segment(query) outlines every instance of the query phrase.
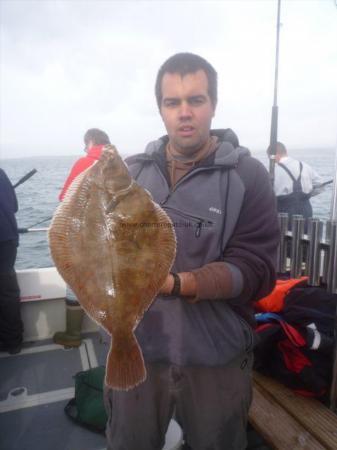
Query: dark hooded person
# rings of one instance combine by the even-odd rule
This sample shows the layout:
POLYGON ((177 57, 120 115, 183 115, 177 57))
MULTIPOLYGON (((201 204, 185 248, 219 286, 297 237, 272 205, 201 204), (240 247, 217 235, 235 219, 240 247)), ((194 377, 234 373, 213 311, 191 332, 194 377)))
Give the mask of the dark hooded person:
POLYGON ((18 210, 18 203, 14 189, 4 170, 0 169, 0 350, 13 354, 20 353, 23 339, 23 326, 21 318, 20 305, 20 291, 14 266, 16 260, 18 243, 19 243, 17 223, 15 215, 18 210))

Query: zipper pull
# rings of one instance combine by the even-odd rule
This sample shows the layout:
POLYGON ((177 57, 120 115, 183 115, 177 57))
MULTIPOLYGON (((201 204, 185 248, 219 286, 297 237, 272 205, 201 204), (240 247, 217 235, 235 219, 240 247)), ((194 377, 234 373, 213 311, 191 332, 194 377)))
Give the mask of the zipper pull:
POLYGON ((201 230, 203 226, 208 227, 212 226, 212 222, 210 221, 200 220, 202 221, 199 221, 196 227, 195 236, 195 237, 199 238, 201 234, 201 230))
POLYGON ((160 206, 162 206, 166 203, 170 196, 170 194, 168 194, 164 200, 160 202, 160 206))

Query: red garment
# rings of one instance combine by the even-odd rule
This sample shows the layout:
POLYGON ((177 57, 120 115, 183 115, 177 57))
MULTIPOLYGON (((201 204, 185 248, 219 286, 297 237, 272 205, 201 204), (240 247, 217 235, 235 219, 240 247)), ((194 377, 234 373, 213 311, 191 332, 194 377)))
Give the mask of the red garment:
POLYGON ((76 161, 71 170, 66 180, 62 190, 59 196, 59 200, 62 201, 69 187, 75 178, 81 173, 88 168, 93 164, 100 158, 104 145, 98 145, 90 148, 86 156, 82 157, 76 161))
POLYGON ((308 277, 302 277, 298 279, 278 280, 276 281, 276 285, 273 291, 267 296, 261 299, 257 302, 255 302, 254 307, 256 311, 261 312, 280 312, 283 308, 284 304, 284 300, 289 291, 298 284, 302 283, 308 279, 308 277))

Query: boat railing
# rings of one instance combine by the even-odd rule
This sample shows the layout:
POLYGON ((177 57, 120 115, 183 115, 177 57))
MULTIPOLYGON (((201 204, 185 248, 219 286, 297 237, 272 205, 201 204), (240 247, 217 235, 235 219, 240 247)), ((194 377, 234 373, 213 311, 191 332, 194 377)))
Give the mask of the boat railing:
POLYGON ((287 213, 279 213, 280 234, 281 234, 278 254, 277 267, 277 272, 281 274, 290 273, 291 278, 299 278, 302 276, 308 276, 308 284, 311 286, 317 286, 326 285, 328 293, 337 294, 337 222, 329 220, 325 222, 317 218, 310 218, 306 220, 302 215, 293 215, 290 222, 287 213))
MULTIPOLYGON (((280 232, 281 234, 277 265, 277 270, 279 274, 290 273, 291 278, 299 278, 302 276, 308 276, 308 285, 313 286, 322 286, 326 287, 328 293, 337 294, 337 221, 331 220, 324 222, 316 218, 311 218, 306 221, 301 215, 293 215, 289 224, 289 218, 287 213, 279 213, 280 232)), ((336 412, 337 393, 337 313, 334 326, 335 343, 333 357, 333 364, 332 379, 330 393, 330 409, 336 412)))

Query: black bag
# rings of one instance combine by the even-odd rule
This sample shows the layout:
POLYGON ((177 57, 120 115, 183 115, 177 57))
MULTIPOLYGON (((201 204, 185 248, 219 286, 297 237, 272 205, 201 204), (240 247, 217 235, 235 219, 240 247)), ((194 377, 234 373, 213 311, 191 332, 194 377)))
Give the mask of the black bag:
POLYGON ((103 398, 103 390, 105 371, 105 367, 101 366, 88 370, 79 372, 74 376, 75 380, 75 397, 69 401, 65 408, 65 414, 78 424, 83 426, 93 431, 104 433, 107 420, 107 416, 104 405, 103 398))
POLYGON ((295 287, 286 294, 283 309, 277 314, 271 313, 257 314, 256 317, 259 325, 256 330, 259 338, 259 342, 255 349, 255 369, 278 380, 301 395, 316 397, 326 401, 331 381, 334 341, 334 325, 337 300, 337 295, 327 293, 325 289, 318 287, 295 287))

